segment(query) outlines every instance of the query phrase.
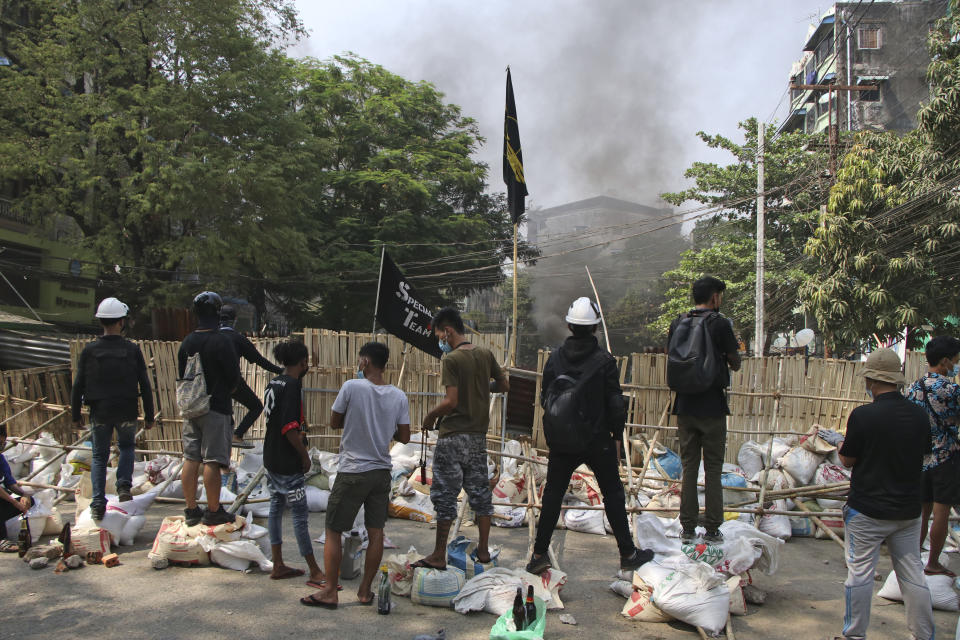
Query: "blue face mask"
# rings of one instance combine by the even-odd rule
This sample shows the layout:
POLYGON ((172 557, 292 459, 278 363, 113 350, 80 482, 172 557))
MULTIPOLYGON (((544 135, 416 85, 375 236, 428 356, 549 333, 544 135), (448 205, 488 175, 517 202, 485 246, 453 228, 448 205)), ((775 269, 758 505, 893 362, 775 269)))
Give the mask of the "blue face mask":
POLYGON ((445 339, 441 339, 438 343, 440 348, 443 353, 450 353, 453 349, 449 343, 445 339))
POLYGON ((952 378, 957 377, 960 373, 960 363, 954 365, 952 369, 948 371, 947 376, 952 378))
POLYGON ((356 373, 356 378, 359 379, 365 379, 365 376, 363 370, 358 370, 356 373))

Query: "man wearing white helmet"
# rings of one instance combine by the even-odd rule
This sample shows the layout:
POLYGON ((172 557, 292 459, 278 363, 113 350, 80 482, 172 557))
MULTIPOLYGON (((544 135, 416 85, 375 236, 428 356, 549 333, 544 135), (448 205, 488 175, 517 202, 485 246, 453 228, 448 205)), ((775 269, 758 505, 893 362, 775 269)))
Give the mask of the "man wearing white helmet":
POLYGON ((636 549, 630 534, 625 506, 625 495, 618 468, 625 423, 624 405, 616 361, 613 356, 601 348, 595 335, 601 320, 598 308, 590 298, 580 297, 572 303, 565 318, 572 335, 551 354, 543 370, 541 404, 544 409, 544 431, 550 448, 546 483, 532 557, 525 570, 538 575, 551 566, 547 554, 551 537, 561 512, 561 505, 572 475, 579 466, 587 464, 594 474, 602 494, 606 514, 617 541, 621 570, 634 570, 653 558, 653 551, 636 549))
POLYGON ((103 519, 106 507, 105 488, 106 470, 113 431, 116 430, 120 453, 118 462, 116 484, 120 502, 132 500, 131 492, 138 414, 138 395, 142 399, 145 427, 150 429, 154 423, 154 405, 144 358, 139 347, 122 336, 129 312, 129 307, 112 296, 100 302, 96 315, 103 328, 103 335, 85 347, 78 361, 77 374, 73 383, 71 405, 74 428, 82 428, 81 403, 90 406, 92 453, 91 477, 92 489, 91 514, 94 520, 103 519))

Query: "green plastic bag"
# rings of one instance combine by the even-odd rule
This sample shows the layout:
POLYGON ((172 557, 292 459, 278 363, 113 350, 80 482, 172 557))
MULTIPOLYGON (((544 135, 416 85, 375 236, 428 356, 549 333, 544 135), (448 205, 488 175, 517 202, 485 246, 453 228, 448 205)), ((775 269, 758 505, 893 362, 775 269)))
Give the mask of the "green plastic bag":
POLYGON ((512 620, 513 615, 512 608, 499 617, 491 629, 490 634, 490 640, 529 640, 542 639, 544 634, 546 622, 546 609, 544 601, 538 597, 534 597, 534 601, 537 613, 535 621, 533 625, 521 631, 510 631, 507 625, 508 621, 512 620))

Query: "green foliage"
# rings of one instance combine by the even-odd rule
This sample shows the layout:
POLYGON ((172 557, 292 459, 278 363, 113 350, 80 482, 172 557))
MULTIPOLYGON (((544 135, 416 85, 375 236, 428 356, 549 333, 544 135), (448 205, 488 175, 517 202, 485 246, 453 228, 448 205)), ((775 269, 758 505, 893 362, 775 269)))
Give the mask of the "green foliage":
POLYGON ((918 129, 901 137, 888 133, 862 133, 843 161, 827 209, 805 250, 817 263, 818 278, 810 280, 802 290, 805 305, 815 316, 831 347, 840 347, 876 336, 882 339, 898 335, 906 325, 916 337, 923 333, 922 325, 933 325, 935 333, 947 327, 946 317, 959 313, 956 259, 957 237, 960 232, 960 198, 954 180, 960 167, 960 49, 953 36, 960 25, 955 6, 952 15, 940 21, 930 37, 931 63, 927 74, 932 86, 931 100, 918 113, 918 129))
MULTIPOLYGON (((684 174, 694 181, 694 186, 681 192, 661 194, 664 199, 678 206, 689 201, 720 209, 715 213, 699 219, 693 233, 694 249, 683 254, 679 267, 664 274, 665 301, 660 305, 660 315, 648 326, 662 341, 675 315, 691 308, 690 286, 694 280, 704 275, 713 275, 728 283, 723 309, 733 318, 736 330, 749 343, 753 339, 755 300, 755 253, 756 249, 757 119, 751 118, 739 124, 744 133, 743 143, 699 131, 698 136, 711 148, 728 151, 735 161, 727 165, 696 162, 684 174)), ((798 289, 807 277, 809 266, 803 252, 806 239, 815 227, 816 216, 810 212, 826 197, 827 182, 822 178, 826 155, 813 143, 817 138, 794 132, 777 135, 775 127, 769 124, 765 130, 765 269, 765 325, 768 343, 773 333, 797 328, 798 321, 794 312, 798 302, 798 289)))

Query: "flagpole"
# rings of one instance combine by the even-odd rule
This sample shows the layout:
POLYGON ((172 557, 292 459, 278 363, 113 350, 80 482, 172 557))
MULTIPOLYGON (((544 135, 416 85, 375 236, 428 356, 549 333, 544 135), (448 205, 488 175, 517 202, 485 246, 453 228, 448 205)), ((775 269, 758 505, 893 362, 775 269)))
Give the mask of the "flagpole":
POLYGON ((382 278, 384 261, 385 251, 385 245, 382 245, 381 258, 378 278, 374 313, 371 333, 373 337, 375 335, 376 319, 378 311, 380 288, 382 278))
POLYGON ((515 222, 513 226, 513 326, 513 331, 511 335, 510 356, 510 366, 515 368, 516 364, 517 339, 518 325, 517 319, 518 309, 518 223, 515 222))

